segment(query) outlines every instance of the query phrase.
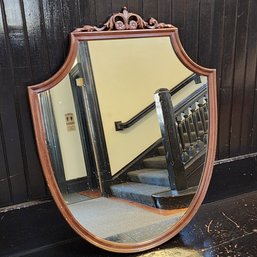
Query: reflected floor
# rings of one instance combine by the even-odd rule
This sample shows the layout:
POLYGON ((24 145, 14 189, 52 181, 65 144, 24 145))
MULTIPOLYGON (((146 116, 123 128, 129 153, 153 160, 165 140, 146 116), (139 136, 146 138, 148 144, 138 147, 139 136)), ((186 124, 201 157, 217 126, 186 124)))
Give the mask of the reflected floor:
POLYGON ((151 208, 143 208, 130 202, 123 201, 111 198, 106 198, 102 197, 89 200, 91 198, 85 197, 84 201, 78 194, 77 202, 73 200, 77 198, 75 194, 70 197, 70 203, 68 206, 73 215, 80 223, 83 226, 92 233, 99 237, 112 241, 126 243, 132 243, 145 241, 155 237, 167 230, 167 228, 175 224, 181 217, 185 213, 185 209, 179 209, 168 213, 166 212, 151 211, 151 208))
POLYGON ((91 199, 90 197, 77 193, 70 193, 68 194, 63 194, 63 197, 66 203, 66 204, 70 205, 69 204, 79 203, 78 202, 89 200, 91 199))

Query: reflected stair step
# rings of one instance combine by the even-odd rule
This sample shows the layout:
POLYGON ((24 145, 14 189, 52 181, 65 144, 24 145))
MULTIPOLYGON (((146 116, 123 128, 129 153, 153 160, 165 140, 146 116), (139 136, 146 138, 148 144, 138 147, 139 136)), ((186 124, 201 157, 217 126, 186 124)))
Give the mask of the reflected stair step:
POLYGON ((160 146, 159 148, 158 146, 158 153, 163 156, 165 155, 165 151, 164 146, 160 146))
POLYGON ((145 168, 153 168, 162 169, 166 169, 167 167, 165 156, 157 156, 153 157, 147 158, 143 160, 143 164, 145 168))
POLYGON ((124 199, 133 201, 150 206, 155 207, 155 203, 153 198, 152 197, 153 194, 158 194, 162 192, 169 191, 170 187, 159 186, 140 183, 132 182, 128 182, 126 183, 119 184, 113 185, 111 187, 112 195, 116 197, 124 199))
POLYGON ((168 173, 167 169, 141 169, 139 170, 131 171, 127 174, 130 180, 134 182, 149 184, 153 185, 164 186, 169 186, 169 182, 168 173))

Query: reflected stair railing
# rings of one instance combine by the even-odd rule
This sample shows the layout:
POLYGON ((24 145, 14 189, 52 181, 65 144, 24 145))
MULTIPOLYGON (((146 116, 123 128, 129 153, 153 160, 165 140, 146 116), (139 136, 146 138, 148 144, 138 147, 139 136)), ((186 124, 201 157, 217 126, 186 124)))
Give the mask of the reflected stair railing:
POLYGON ((188 181, 186 171, 186 166, 200 155, 204 153, 207 143, 208 121, 208 109, 207 84, 203 84, 200 88, 191 94, 185 99, 177 105, 173 106, 169 89, 160 89, 156 91, 155 96, 156 109, 162 136, 162 140, 164 148, 171 189, 174 192, 182 192, 188 189, 188 181))
MULTIPOLYGON (((138 122, 143 118, 149 113, 155 109, 155 102, 152 102, 151 104, 147 106, 142 110, 127 121, 125 122, 120 121, 116 121, 114 122, 116 131, 119 131, 130 128, 132 126, 138 122)), ((169 91, 171 95, 175 95, 178 91, 182 89, 186 86, 191 82, 194 81, 196 84, 201 82, 200 76, 199 75, 194 73, 188 77, 169 91)))
MULTIPOLYGON (((208 116, 207 83, 202 82, 200 78, 197 81, 194 79, 195 84, 184 83, 177 94, 166 89, 160 89, 155 94, 155 105, 153 109, 156 109, 160 127, 162 131, 162 138, 156 142, 119 172, 114 179, 111 188, 112 194, 116 197, 127 199, 162 209, 186 208, 191 201, 197 189, 204 161, 204 155, 207 143, 208 121, 208 116), (196 89, 181 100, 180 93, 185 86, 194 86, 192 87, 196 89), (180 101, 174 107, 171 99, 180 101), (144 193, 140 196, 141 189, 144 193), (151 189, 156 192, 150 193, 151 189), (162 140, 162 147, 160 145, 162 140)), ((122 128, 126 130, 127 126, 122 128)))

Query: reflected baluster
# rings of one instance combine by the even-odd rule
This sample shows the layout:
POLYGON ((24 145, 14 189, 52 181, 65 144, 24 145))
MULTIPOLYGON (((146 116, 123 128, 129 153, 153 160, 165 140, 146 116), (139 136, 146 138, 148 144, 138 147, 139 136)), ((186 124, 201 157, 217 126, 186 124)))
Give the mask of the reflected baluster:
POLYGON ((205 115, 206 127, 207 132, 208 130, 208 122, 209 118, 208 107, 208 100, 206 96, 205 96, 204 100, 205 98, 205 103, 203 107, 205 115))
POLYGON ((162 140, 163 144, 166 154, 165 156, 167 164, 167 169, 168 171, 171 190, 175 190, 178 191, 183 190, 187 188, 187 183, 184 165, 181 158, 181 152, 179 143, 178 134, 175 115, 173 106, 171 100, 171 96, 169 90, 164 88, 161 88, 155 92, 155 99, 157 116, 159 121, 162 136, 162 140))
POLYGON ((200 135, 199 124, 197 118, 197 113, 196 113, 199 109, 198 105, 196 104, 198 103, 194 103, 191 107, 192 118, 193 124, 195 131, 197 140, 196 141, 195 145, 196 151, 200 152, 199 151, 204 147, 204 143, 205 142, 201 141, 200 135))
POLYGON ((179 114, 176 118, 178 130, 180 140, 182 149, 182 153, 181 155, 182 161, 183 163, 187 162, 190 158, 187 152, 187 151, 185 143, 185 139, 183 129, 183 127, 182 127, 185 120, 182 114, 179 114))
POLYGON ((206 113, 204 109, 206 105, 206 101, 205 98, 201 98, 201 100, 200 98, 198 102, 199 112, 199 117, 201 121, 204 132, 203 140, 204 144, 207 144, 207 127, 206 120, 209 120, 207 119, 206 118, 205 112, 206 113))
POLYGON ((185 125, 186 131, 190 145, 188 151, 189 156, 192 157, 196 154, 196 150, 193 143, 192 133, 193 135, 190 123, 190 120, 189 116, 191 115, 191 112, 189 108, 188 108, 184 111, 185 125))

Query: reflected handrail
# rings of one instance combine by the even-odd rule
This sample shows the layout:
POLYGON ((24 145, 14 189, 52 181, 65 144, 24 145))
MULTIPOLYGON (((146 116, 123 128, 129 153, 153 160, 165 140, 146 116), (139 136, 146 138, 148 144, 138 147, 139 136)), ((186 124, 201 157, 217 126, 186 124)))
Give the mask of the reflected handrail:
MULTIPOLYGON (((140 120, 146 115, 150 112, 155 109, 155 102, 154 102, 149 105, 126 122, 119 121, 115 121, 115 127, 116 131, 120 131, 126 129, 130 127, 136 123, 140 120)), ((171 96, 175 94, 189 83, 194 80, 196 84, 200 82, 200 77, 199 75, 194 73, 178 84, 173 88, 170 91, 171 96)))

